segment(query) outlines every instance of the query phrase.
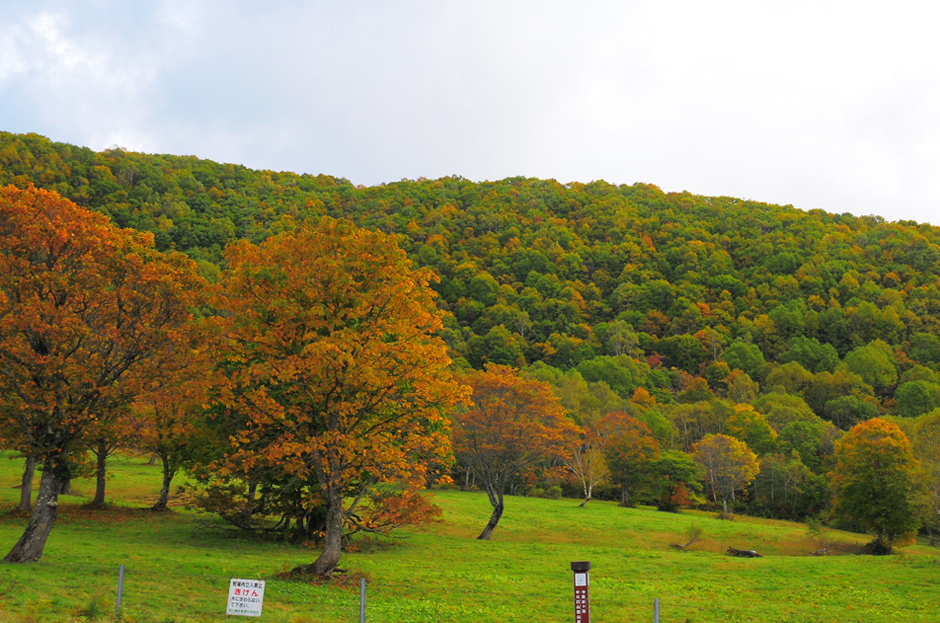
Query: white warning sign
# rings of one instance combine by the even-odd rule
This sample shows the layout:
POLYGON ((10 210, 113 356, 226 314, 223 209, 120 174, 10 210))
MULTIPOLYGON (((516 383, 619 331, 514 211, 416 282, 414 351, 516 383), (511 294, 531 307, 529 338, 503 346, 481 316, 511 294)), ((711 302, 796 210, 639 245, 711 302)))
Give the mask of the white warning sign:
POLYGON ((261 616, 262 610, 265 582, 261 580, 234 579, 230 580, 230 588, 226 615, 261 616))

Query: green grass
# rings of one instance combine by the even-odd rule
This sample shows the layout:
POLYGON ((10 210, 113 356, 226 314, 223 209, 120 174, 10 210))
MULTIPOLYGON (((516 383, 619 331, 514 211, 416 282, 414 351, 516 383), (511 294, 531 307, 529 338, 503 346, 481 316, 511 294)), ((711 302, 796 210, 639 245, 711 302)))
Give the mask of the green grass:
MULTIPOLYGON (((399 537, 356 541, 356 551, 345 555, 341 565, 368 578, 367 622, 532 622, 573 620, 571 560, 591 560, 592 622, 652 621, 653 598, 660 598, 663 623, 730 621, 789 622, 882 622, 937 621, 940 563, 937 550, 919 544, 903 549, 901 555, 879 558, 843 554, 866 536, 835 532, 840 556, 812 557, 807 554, 815 547, 803 525, 739 517, 723 522, 706 513, 687 512, 677 515, 594 502, 581 509, 575 501, 508 497, 506 513, 489 543, 475 540, 490 510, 484 494, 435 490, 434 498, 444 511, 444 521, 424 529, 402 531, 399 537), (700 526, 704 537, 686 553, 671 550, 668 543, 683 542, 690 524, 700 526), (763 559, 738 559, 722 555, 727 546, 758 549, 763 559)), ((93 481, 77 481, 74 495, 63 498, 59 520, 39 564, 0 566, 0 622, 112 620, 119 564, 125 564, 124 622, 232 621, 224 612, 230 577, 266 579, 263 620, 289 623, 358 621, 358 583, 315 586, 276 580, 274 574, 315 558, 317 551, 280 544, 253 541, 221 530, 215 518, 175 507, 172 513, 155 514, 145 509, 157 498, 160 468, 124 456, 112 462, 114 475, 109 484, 110 509, 95 512, 82 507, 93 494, 93 481)), ((0 457, 0 553, 13 546, 26 521, 13 511, 21 462, 0 457)))

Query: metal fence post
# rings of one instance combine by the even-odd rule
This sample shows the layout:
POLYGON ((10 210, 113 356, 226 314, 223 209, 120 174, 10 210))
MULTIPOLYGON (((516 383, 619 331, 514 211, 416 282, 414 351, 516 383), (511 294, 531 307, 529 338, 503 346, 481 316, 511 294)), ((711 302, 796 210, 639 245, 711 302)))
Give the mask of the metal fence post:
POLYGON ((125 566, 126 565, 122 564, 119 567, 119 574, 117 596, 115 613, 118 620, 122 619, 121 618, 122 600, 125 566))
POLYGON ((654 601, 654 623, 660 623, 660 601, 657 597, 654 601))
POLYGON ((366 594, 366 579, 361 577, 360 584, 360 617, 359 619, 360 623, 365 623, 366 594))

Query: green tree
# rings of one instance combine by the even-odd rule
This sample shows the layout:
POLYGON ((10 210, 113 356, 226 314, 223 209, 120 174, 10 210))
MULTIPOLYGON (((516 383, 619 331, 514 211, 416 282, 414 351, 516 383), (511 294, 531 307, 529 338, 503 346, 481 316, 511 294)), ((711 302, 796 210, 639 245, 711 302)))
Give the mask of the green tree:
POLYGON ((921 466, 920 476, 925 484, 927 492, 927 504, 929 516, 925 518, 925 525, 931 533, 931 542, 935 539, 934 532, 940 525, 940 408, 918 418, 913 431, 912 449, 921 466))
POLYGON ((854 349, 845 356, 844 364, 848 370, 858 375, 880 395, 884 396, 889 394, 895 387, 898 377, 892 349, 884 341, 877 340, 868 345, 854 349))
POLYGON ((821 343, 818 339, 801 335, 793 338, 790 343, 790 347, 778 358, 778 363, 796 362, 811 373, 825 372, 832 372, 839 363, 839 357, 835 348, 829 343, 821 343))
POLYGON ((593 383, 598 382, 604 382, 615 392, 623 398, 629 398, 637 388, 644 384, 649 368, 646 364, 637 361, 625 355, 617 356, 599 356, 580 362, 576 368, 586 381, 593 383))
POLYGON ((691 335, 683 334, 661 339, 658 345, 660 352, 667 357, 670 363, 674 366, 691 374, 696 374, 699 370, 701 364, 708 360, 709 354, 702 342, 691 335))
POLYGON ((877 417, 879 413, 876 405, 870 400, 861 399, 856 396, 849 395, 835 398, 826 402, 822 412, 823 416, 842 430, 847 430, 857 423, 877 417))
POLYGON ((926 381, 940 385, 940 372, 921 365, 914 365, 900 375, 899 384, 916 381, 926 381))
POLYGON ((772 391, 757 398, 751 403, 757 410, 765 414, 770 425, 776 430, 780 430, 789 423, 795 421, 816 421, 821 419, 813 411, 801 396, 772 391))
POLYGON ((773 390, 781 391, 785 393, 799 395, 809 386, 813 379, 813 374, 805 369, 801 364, 795 361, 791 361, 774 367, 768 374, 765 381, 765 386, 773 390))
POLYGON ((759 381, 765 378, 766 374, 766 361, 763 354, 757 345, 746 343, 740 340, 736 340, 723 352, 723 357, 727 364, 733 369, 739 369, 748 374, 751 378, 759 381))
POLYGON ((785 519, 798 520, 822 511, 829 502, 830 494, 825 477, 814 473, 796 456, 786 456, 779 453, 762 457, 760 461, 760 470, 753 483, 753 505, 758 512, 785 519))
POLYGON ((932 365, 936 367, 940 362, 940 338, 932 334, 919 332, 912 335, 910 342, 910 357, 916 361, 926 364, 932 365))
POLYGON ((940 407, 940 384, 924 381, 912 381, 900 385, 895 393, 896 406, 898 414, 905 417, 916 417, 940 407))
POLYGON ((669 512, 678 512, 683 505, 691 504, 691 493, 701 490, 698 482, 701 477, 701 469, 691 456, 684 452, 676 450, 665 450, 650 466, 651 480, 650 489, 656 500, 658 510, 669 512))
MULTIPOLYGON (((810 383, 804 391, 803 396, 814 412, 823 417, 833 420, 839 416, 830 413, 831 409, 830 401, 852 397, 862 402, 868 397, 873 397, 873 388, 864 381, 861 376, 841 368, 832 373, 825 372, 814 374, 810 383)), ((856 420, 852 420, 848 425, 854 424, 856 420)))
POLYGON ((800 458, 801 462, 817 474, 821 474, 831 468, 831 458, 834 452, 835 442, 840 437, 840 431, 831 423, 814 416, 814 420, 797 420, 787 423, 780 431, 778 438, 778 446, 782 454, 789 456, 795 452, 800 458))

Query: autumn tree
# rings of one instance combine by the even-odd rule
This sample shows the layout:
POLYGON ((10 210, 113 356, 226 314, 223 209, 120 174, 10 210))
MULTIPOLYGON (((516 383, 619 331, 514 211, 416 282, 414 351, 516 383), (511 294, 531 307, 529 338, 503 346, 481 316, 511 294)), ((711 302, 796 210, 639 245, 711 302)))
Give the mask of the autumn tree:
POLYGON ((213 364, 209 351, 214 345, 204 322, 191 322, 180 330, 172 347, 154 354, 145 379, 141 379, 141 393, 134 403, 123 408, 100 412, 86 435, 88 450, 94 457, 95 471, 95 495, 89 506, 100 509, 105 503, 108 458, 121 448, 131 448, 151 451, 153 456, 161 459, 164 479, 159 500, 153 510, 165 510, 171 480, 186 459, 183 455, 199 455, 209 445, 205 439, 196 440, 196 433, 205 432, 205 427, 198 425, 203 415, 199 412, 205 402, 213 364))
POLYGON ((728 499, 734 500, 735 492, 743 489, 751 483, 759 472, 759 464, 756 456, 743 441, 721 434, 709 434, 693 445, 691 454, 704 470, 706 482, 715 501, 720 497, 722 504, 722 517, 728 517, 728 499))
POLYGON ((564 410, 547 383, 519 375, 517 369, 489 363, 484 371, 472 371, 462 378, 472 389, 471 405, 454 413, 453 447, 457 460, 472 469, 486 491, 493 510, 490 518, 478 539, 488 539, 497 525, 504 511, 504 495, 513 479, 528 470, 546 462, 565 460, 579 430, 565 415, 564 410))
POLYGON ((580 439, 575 442, 566 464, 571 472, 580 480, 584 498, 579 506, 584 507, 593 497, 594 488, 606 479, 609 473, 604 456, 604 441, 594 426, 584 427, 580 439))
POLYGON ((611 477, 621 488, 621 505, 632 506, 631 493, 649 484, 652 478, 652 462, 660 458, 660 446, 645 423, 622 412, 614 412, 605 416, 598 424, 597 428, 605 433, 604 454, 611 477))
POLYGON ((171 348, 180 330, 190 321, 192 309, 204 287, 195 274, 195 265, 180 254, 164 255, 154 250, 152 236, 116 228, 104 217, 81 208, 51 192, 7 187, 0 190, 0 416, 5 430, 16 429, 21 440, 18 444, 44 464, 36 503, 23 535, 4 559, 9 562, 38 561, 56 518, 59 491, 68 474, 68 461, 100 416, 121 410, 143 391, 159 353, 171 348))
POLYGON ((161 460, 162 480, 159 496, 151 509, 158 512, 167 510, 171 481, 183 466, 207 461, 210 449, 218 444, 218 440, 211 439, 212 433, 207 423, 205 408, 214 376, 214 358, 211 350, 217 344, 205 329, 205 323, 192 325, 188 339, 179 341, 172 361, 167 361, 139 399, 132 406, 125 427, 130 430, 135 448, 161 460))
POLYGON ((224 251, 228 267, 223 276, 223 291, 215 303, 224 313, 223 366, 230 380, 218 390, 220 405, 243 413, 245 424, 234 436, 235 446, 223 464, 223 473, 245 474, 269 464, 300 483, 314 478, 318 487, 305 502, 325 508, 324 549, 315 562, 295 568, 297 573, 331 575, 340 560, 344 525, 354 510, 343 505, 347 495, 358 501, 365 490, 381 482, 398 481, 414 488, 424 484, 433 467, 450 454, 448 423, 443 413, 461 401, 467 392, 450 377, 445 343, 435 335, 442 327, 442 313, 437 309, 430 283, 435 276, 427 269, 415 269, 391 236, 357 228, 347 222, 326 218, 315 224, 307 224, 275 236, 258 246, 242 240, 224 251))
POLYGON ((765 416, 747 404, 736 404, 732 414, 725 423, 725 433, 744 442, 760 456, 771 454, 776 448, 777 433, 769 424, 765 416))
POLYGON ((917 463, 912 453, 910 440, 896 425, 878 417, 853 426, 835 445, 835 466, 829 476, 834 495, 834 510, 836 514, 861 522, 875 537, 868 549, 875 554, 889 554, 893 545, 911 539, 920 522, 916 507, 917 486, 914 476, 917 463))

